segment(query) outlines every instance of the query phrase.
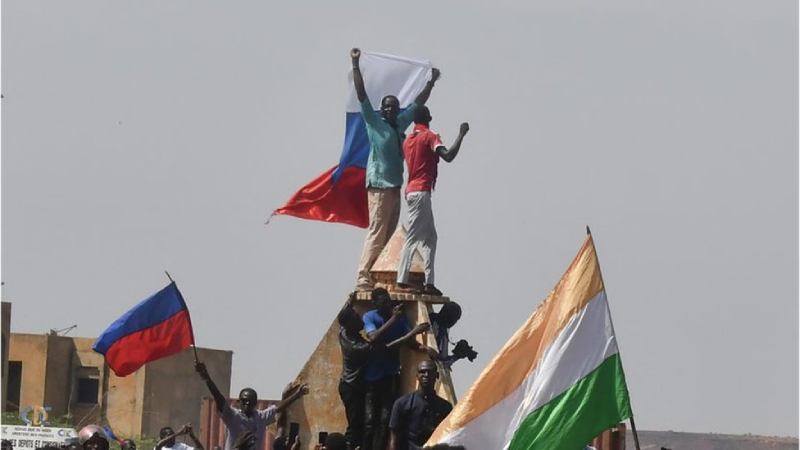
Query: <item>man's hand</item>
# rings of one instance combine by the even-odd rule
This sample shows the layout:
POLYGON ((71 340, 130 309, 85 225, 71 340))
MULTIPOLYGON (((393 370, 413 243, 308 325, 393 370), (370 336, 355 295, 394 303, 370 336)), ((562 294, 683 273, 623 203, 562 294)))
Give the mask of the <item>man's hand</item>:
POLYGON ((433 69, 432 67, 431 80, 429 80, 433 83, 434 83, 440 78, 441 74, 440 70, 439 69, 434 67, 433 69))
POLYGON ((460 127, 460 131, 459 131, 462 136, 466 135, 469 130, 469 124, 466 122, 462 123, 461 123, 460 127))
POLYGON ((430 323, 421 323, 414 327, 412 331, 413 334, 418 334, 429 331, 431 326, 430 323))
POLYGON ((352 64, 354 68, 358 68, 359 66, 359 62, 361 54, 361 53, 360 49, 356 48, 352 48, 350 53, 352 64))
POLYGON ((403 305, 404 304, 400 303, 393 308, 392 315, 394 317, 400 317, 403 313, 403 305))
POLYGON ((208 381, 210 378, 206 367, 204 363, 203 362, 195 361, 194 366, 196 371, 204 381, 208 381))
POLYGON ((304 383, 299 386, 299 395, 302 396, 307 395, 309 392, 309 388, 307 383, 304 383))
POLYGON ((189 434, 193 431, 192 430, 191 424, 185 424, 184 426, 180 428, 176 434, 177 435, 189 434))

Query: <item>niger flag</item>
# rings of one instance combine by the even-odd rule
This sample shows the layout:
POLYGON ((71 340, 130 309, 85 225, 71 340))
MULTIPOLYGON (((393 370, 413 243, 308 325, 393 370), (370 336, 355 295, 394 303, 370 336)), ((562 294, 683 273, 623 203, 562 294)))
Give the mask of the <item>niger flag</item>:
POLYGON ((600 433, 631 416, 629 397, 599 266, 592 238, 588 236, 578 254, 552 292, 493 359, 464 397, 433 434, 428 443, 449 443, 477 449, 521 449, 574 450, 580 449, 600 433))

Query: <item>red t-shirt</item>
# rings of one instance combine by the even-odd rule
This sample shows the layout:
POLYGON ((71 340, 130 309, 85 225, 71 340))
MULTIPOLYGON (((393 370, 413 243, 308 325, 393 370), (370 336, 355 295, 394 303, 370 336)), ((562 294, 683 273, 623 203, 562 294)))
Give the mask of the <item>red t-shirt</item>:
POLYGON ((408 168, 408 179, 406 192, 432 191, 435 186, 439 156, 436 152, 436 147, 443 146, 440 136, 422 124, 415 124, 414 128, 403 144, 404 157, 408 168))

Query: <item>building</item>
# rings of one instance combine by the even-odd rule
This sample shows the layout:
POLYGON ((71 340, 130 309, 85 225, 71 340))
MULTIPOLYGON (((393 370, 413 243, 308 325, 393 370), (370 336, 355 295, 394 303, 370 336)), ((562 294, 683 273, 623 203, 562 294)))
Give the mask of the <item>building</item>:
POLYGON ((2 395, 1 399, 6 399, 7 391, 6 393, 7 383, 4 381, 7 379, 8 369, 8 350, 10 338, 11 305, 10 302, 2 302, 0 308, 0 313, 1 317, 0 324, 1 337, 2 335, 0 350, 2 354, 2 364, 1 368, 2 372, 2 395))
MULTIPOLYGON (((4 410, 16 412, 29 407, 35 410, 44 407, 50 417, 71 416, 76 427, 92 423, 109 425, 119 437, 157 436, 161 427, 168 425, 177 428, 188 422, 199 428, 202 397, 208 395, 207 387, 193 369, 194 356, 191 349, 146 365, 127 377, 118 377, 107 367, 103 356, 91 350, 95 339, 60 336, 52 333, 46 335, 11 333, 8 357, 8 370, 4 376, 6 394, 4 410)), ((230 386, 232 351, 197 348, 199 359, 205 362, 211 375, 222 392, 229 392, 230 386)))

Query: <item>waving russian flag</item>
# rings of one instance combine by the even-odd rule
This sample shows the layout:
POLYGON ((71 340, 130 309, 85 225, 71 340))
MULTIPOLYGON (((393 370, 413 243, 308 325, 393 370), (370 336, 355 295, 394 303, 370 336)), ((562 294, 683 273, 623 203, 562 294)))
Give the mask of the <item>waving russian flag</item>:
POLYGON ((134 372, 144 364, 179 352, 195 343, 188 309, 182 296, 175 283, 171 282, 168 286, 135 306, 114 322, 103 332, 93 346, 93 350, 104 355, 107 363, 117 376, 126 376, 134 372))
MULTIPOLYGON (((285 205, 275 210, 273 214, 289 215, 305 219, 343 223, 365 228, 369 225, 365 173, 370 148, 364 123, 353 84, 352 70, 348 76, 348 98, 346 108, 345 132, 344 143, 339 163, 329 169, 295 193, 285 205)), ((402 109, 409 106, 423 89, 432 66, 430 62, 383 54, 362 52, 360 66, 369 99, 377 106, 385 95, 397 95, 402 109)))

